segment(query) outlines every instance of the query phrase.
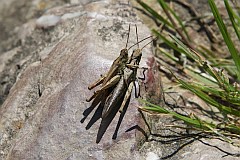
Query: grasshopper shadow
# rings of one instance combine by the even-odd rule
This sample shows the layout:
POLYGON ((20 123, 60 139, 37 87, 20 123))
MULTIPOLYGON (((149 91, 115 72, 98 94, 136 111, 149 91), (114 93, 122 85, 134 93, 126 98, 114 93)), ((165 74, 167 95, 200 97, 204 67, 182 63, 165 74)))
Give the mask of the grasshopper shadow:
POLYGON ((103 94, 99 94, 93 101, 90 107, 86 109, 83 113, 83 117, 80 122, 83 123, 84 123, 84 122, 88 116, 89 116, 96 106, 98 106, 94 114, 90 120, 86 127, 86 130, 90 129, 93 124, 99 119, 101 118, 103 110, 104 105, 106 101, 107 96, 105 95, 109 93, 105 93, 103 94))
MULTIPOLYGON (((90 129, 95 122, 99 120, 102 116, 103 109, 106 101, 106 96, 102 95, 98 97, 93 101, 92 105, 83 112, 84 117, 82 118, 81 123, 85 123, 84 122, 89 115, 94 109, 97 105, 97 108, 95 112, 92 117, 88 123, 86 127, 86 130, 90 129), (99 101, 97 101, 97 99, 101 99, 101 101, 99 105, 99 101)), ((119 105, 111 109, 111 114, 103 118, 102 118, 99 129, 98 130, 97 136, 96 143, 99 143, 101 140, 107 129, 114 118, 118 112, 120 107, 120 105, 119 105)), ((116 139, 117 137, 118 131, 119 129, 126 112, 130 101, 130 96, 122 111, 118 120, 112 139, 116 139)))
MULTIPOLYGON (((122 105, 117 105, 117 106, 112 108, 111 113, 112 114, 110 114, 104 118, 102 119, 97 135, 96 143, 99 143, 101 140, 107 129, 114 118, 118 112, 121 106, 122 105)), ((124 107, 122 112, 121 113, 116 126, 114 133, 112 137, 112 139, 116 139, 117 137, 118 131, 122 122, 123 119, 128 107, 130 100, 130 96, 127 100, 127 101, 124 107)), ((122 98, 123 100, 123 97, 122 98)))
POLYGON ((116 139, 117 137, 118 131, 120 127, 121 124, 126 112, 129 105, 130 99, 131 96, 130 96, 127 101, 126 105, 124 106, 123 110, 120 115, 116 128, 114 133, 112 139, 116 139))

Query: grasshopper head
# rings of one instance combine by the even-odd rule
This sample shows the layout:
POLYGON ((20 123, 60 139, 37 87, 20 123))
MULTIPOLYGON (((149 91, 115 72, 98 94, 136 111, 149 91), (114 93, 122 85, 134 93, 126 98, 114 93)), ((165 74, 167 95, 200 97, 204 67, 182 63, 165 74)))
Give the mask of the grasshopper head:
POLYGON ((140 62, 142 54, 142 50, 140 49, 135 49, 132 54, 130 59, 132 59, 130 60, 135 62, 133 63, 138 65, 140 62))
POLYGON ((128 59, 128 50, 126 49, 122 49, 120 53, 120 56, 123 61, 127 61, 128 59))

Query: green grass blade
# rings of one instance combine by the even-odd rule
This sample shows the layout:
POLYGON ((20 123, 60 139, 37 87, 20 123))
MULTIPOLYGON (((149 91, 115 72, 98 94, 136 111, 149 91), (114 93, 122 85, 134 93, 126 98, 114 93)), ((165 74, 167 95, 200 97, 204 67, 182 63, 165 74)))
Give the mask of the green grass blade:
POLYGON ((201 67, 210 75, 217 81, 219 86, 222 88, 226 89, 228 91, 229 86, 231 90, 231 86, 227 83, 226 82, 224 78, 222 77, 221 76, 218 72, 209 65, 207 61, 203 60, 201 56, 196 51, 192 50, 191 50, 179 40, 174 36, 170 35, 172 39, 176 41, 176 42, 179 46, 180 50, 181 48, 187 56, 192 58, 193 59, 197 62, 198 62, 200 67, 201 67))
POLYGON ((157 36, 163 40, 165 44, 166 44, 170 47, 176 51, 180 53, 185 52, 183 50, 178 47, 177 46, 174 42, 169 41, 166 37, 166 36, 163 35, 154 29, 151 31, 157 36))
MULTIPOLYGON (((184 25, 183 25, 182 21, 172 9, 166 4, 164 0, 158 0, 159 3, 163 9, 167 10, 171 11, 170 12, 175 18, 180 25, 182 29, 185 34, 185 35, 188 39, 189 41, 190 39, 190 38, 186 30, 184 25)), ((176 25, 175 27, 177 27, 176 25)))
POLYGON ((240 135, 240 127, 239 127, 235 125, 229 125, 224 128, 222 129, 225 129, 233 133, 235 133, 239 135, 240 135))
POLYGON ((138 3, 147 11, 154 17, 158 19, 159 21, 168 26, 171 28, 174 28, 173 25, 160 15, 154 10, 149 6, 147 4, 140 0, 137 0, 138 3))
POLYGON ((179 53, 183 53, 188 57, 195 60, 195 61, 199 60, 199 57, 192 53, 188 47, 184 44, 176 37, 172 35, 169 36, 180 46, 176 47, 180 49, 183 51, 179 53))
POLYGON ((181 120, 185 123, 201 129, 208 129, 207 125, 212 127, 215 128, 215 125, 214 124, 205 122, 199 119, 193 118, 187 116, 181 115, 175 112, 173 112, 163 108, 163 107, 155 105, 151 103, 141 99, 140 101, 144 102, 147 106, 145 106, 141 109, 157 112, 160 113, 169 114, 173 116, 175 118, 181 120))
POLYGON ((195 94, 200 98, 206 102, 206 103, 210 104, 215 107, 219 109, 220 111, 225 113, 228 114, 235 115, 239 117, 240 115, 240 111, 237 110, 230 107, 225 106, 219 103, 213 99, 205 93, 203 91, 196 89, 197 88, 187 83, 180 79, 175 76, 175 77, 179 82, 180 83, 184 86, 183 87, 189 90, 195 94))
POLYGON ((225 5, 229 16, 233 27, 238 38, 240 41, 240 37, 239 24, 238 25, 235 21, 235 17, 233 16, 237 14, 234 14, 234 13, 228 2, 228 0, 224 0, 225 5))
POLYGON ((192 69, 188 67, 186 68, 187 70, 187 74, 188 74, 193 78, 199 82, 202 82, 200 83, 208 86, 211 86, 218 87, 218 83, 217 85, 215 80, 216 79, 214 79, 211 77, 204 76, 192 70, 192 69))
POLYGON ((200 98, 203 100, 207 103, 217 108, 222 112, 226 114, 230 114, 238 116, 240 116, 240 111, 237 110, 230 107, 225 106, 219 103, 213 99, 205 93, 189 83, 187 83, 184 81, 180 79, 173 74, 171 70, 169 70, 181 85, 185 88, 189 90, 195 94, 200 98))
POLYGON ((170 59, 177 63, 178 63, 179 59, 174 56, 171 54, 167 52, 163 49, 161 48, 157 48, 160 52, 161 53, 162 53, 170 59))
POLYGON ((142 103, 144 103, 148 105, 143 107, 143 108, 148 110, 151 111, 162 113, 167 114, 171 112, 167 110, 162 107, 161 107, 157 105, 155 105, 145 100, 141 99, 138 100, 142 103))
POLYGON ((226 28, 225 24, 224 24, 222 19, 216 6, 216 5, 213 0, 208 0, 209 4, 216 21, 221 33, 226 44, 231 54, 237 68, 237 72, 236 74, 238 78, 239 81, 240 79, 240 58, 238 52, 233 43, 226 28))

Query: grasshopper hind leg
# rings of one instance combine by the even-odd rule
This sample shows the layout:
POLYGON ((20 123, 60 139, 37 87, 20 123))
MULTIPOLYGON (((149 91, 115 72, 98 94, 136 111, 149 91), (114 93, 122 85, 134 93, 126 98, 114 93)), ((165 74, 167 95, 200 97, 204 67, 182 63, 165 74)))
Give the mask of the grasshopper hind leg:
POLYGON ((102 76, 101 74, 101 77, 96 81, 92 84, 88 86, 89 91, 90 90, 101 84, 102 84, 102 83, 106 77, 107 76, 102 76))
POLYGON ((126 101, 125 105, 122 110, 117 124, 115 131, 112 137, 112 139, 116 139, 117 137, 118 131, 122 122, 123 119, 127 110, 128 106, 130 102, 131 94, 130 95, 126 101))
POLYGON ((120 75, 117 75, 112 78, 103 86, 98 90, 94 92, 94 94, 89 98, 85 100, 88 102, 89 102, 96 97, 96 96, 105 92, 105 90, 116 85, 120 79, 120 75))
POLYGON ((112 139, 116 139, 117 137, 118 131, 120 127, 122 121, 126 112, 130 101, 132 89, 133 89, 134 82, 131 82, 127 90, 122 103, 120 108, 119 111, 121 113, 119 119, 114 133, 112 137, 112 139))

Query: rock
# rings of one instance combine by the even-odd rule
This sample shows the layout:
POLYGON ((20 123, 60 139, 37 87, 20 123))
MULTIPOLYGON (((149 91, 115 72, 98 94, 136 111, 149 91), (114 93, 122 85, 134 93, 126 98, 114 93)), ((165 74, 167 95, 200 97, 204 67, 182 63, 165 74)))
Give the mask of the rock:
POLYGON ((160 160, 159 156, 153 152, 148 152, 147 155, 146 160, 160 160))
MULTIPOLYGON (((98 78, 102 74, 106 72, 115 58, 119 55, 119 51, 125 46, 128 29, 128 24, 137 24, 138 28, 139 40, 150 35, 148 28, 143 25, 132 11, 130 6, 109 1, 93 2, 85 6, 78 5, 57 7, 49 10, 45 13, 59 16, 59 11, 64 15, 81 11, 85 14, 79 14, 55 24, 51 30, 44 30, 39 33, 49 32, 52 36, 49 44, 42 45, 43 38, 37 42, 41 48, 36 48, 36 52, 42 60, 29 64, 19 75, 7 98, 0 109, 0 127, 1 159, 125 159, 134 158, 140 154, 136 149, 135 129, 126 133, 125 131, 138 123, 138 115, 137 108, 138 104, 135 99, 130 103, 129 108, 121 125, 117 139, 114 142, 111 138, 116 126, 117 116, 112 123, 103 138, 99 145, 95 143, 96 135, 99 125, 99 121, 87 131, 85 129, 86 123, 81 124, 80 121, 83 117, 82 112, 91 105, 84 100, 93 93, 87 90, 87 86, 98 78)), ((146 59, 146 55, 152 55, 148 45, 143 51, 144 55, 141 63, 144 64, 146 59)), ((129 45, 136 43, 135 28, 132 28, 129 45)), ((39 29, 35 27, 31 32, 35 36, 39 29)), ((85 122, 89 122, 89 117, 85 122)))
POLYGON ((199 141, 195 141, 188 149, 190 150, 184 152, 182 155, 182 159, 186 159, 185 158, 190 159, 203 160, 201 159, 208 160, 216 159, 231 160, 235 160, 239 159, 239 158, 235 156, 239 156, 239 148, 227 143, 217 139, 206 139, 204 138, 199 141))
MULTIPOLYGON (((82 112, 91 105, 84 100, 93 94, 86 87, 99 78, 101 74, 106 73, 115 58, 119 55, 119 51, 125 46, 129 24, 138 24, 139 40, 150 35, 149 29, 139 20, 128 1, 118 2, 109 0, 96 2, 92 0, 87 1, 71 0, 70 3, 75 5, 60 5, 50 9, 41 3, 41 7, 47 10, 36 19, 32 18, 15 28, 16 36, 15 41, 19 42, 18 46, 13 45, 11 50, 0 54, 0 69, 1 91, 8 92, 11 87, 9 95, 0 109, 0 159, 84 159, 135 159, 139 160, 152 159, 169 159, 173 160, 184 159, 207 159, 236 160, 238 153, 240 149, 218 140, 200 139, 199 137, 189 136, 184 129, 168 129, 166 125, 181 125, 179 121, 173 121, 172 117, 164 115, 153 115, 144 113, 149 123, 152 135, 148 131, 145 135, 149 140, 144 139, 143 133, 135 129, 125 132, 135 125, 139 125, 145 130, 145 125, 137 110, 138 103, 133 97, 121 126, 116 140, 111 139, 119 115, 114 119, 99 145, 95 143, 99 122, 95 123, 89 130, 84 130, 93 112, 83 124, 79 122, 83 117, 82 112), (54 17, 48 21, 37 22, 38 18, 43 18, 50 15, 54 17), (226 157, 227 152, 231 153, 226 157), (214 146, 206 145, 209 143, 214 146)), ((140 66, 148 64, 149 70, 147 74, 146 89, 150 93, 149 98, 155 101, 163 94, 159 92, 159 77, 161 76, 164 85, 172 85, 167 78, 158 73, 159 67, 152 56, 149 45, 143 51, 143 56, 140 66)), ((135 27, 131 27, 129 46, 136 43, 135 27)), ((195 101, 191 94, 179 89, 177 93, 195 101)), ((174 95, 171 104, 175 104, 174 95)), ((170 102, 169 97, 166 101, 170 102)))
POLYGON ((54 26, 58 24, 57 23, 60 21, 60 17, 59 16, 51 15, 47 15, 45 16, 41 16, 38 20, 37 18, 36 24, 39 28, 43 28, 46 29, 54 26))

